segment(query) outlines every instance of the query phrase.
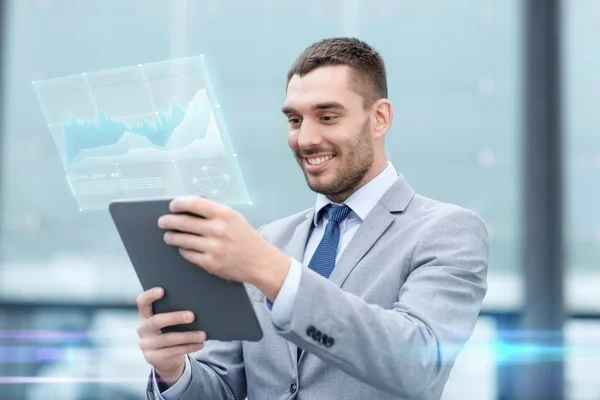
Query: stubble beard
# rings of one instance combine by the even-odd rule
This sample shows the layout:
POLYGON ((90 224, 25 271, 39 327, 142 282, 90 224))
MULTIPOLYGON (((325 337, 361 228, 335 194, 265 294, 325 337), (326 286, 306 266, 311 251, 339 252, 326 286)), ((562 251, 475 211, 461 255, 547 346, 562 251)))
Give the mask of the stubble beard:
MULTIPOLYGON (((363 180, 373 165, 374 159, 374 150, 373 145, 370 140, 370 124, 368 118, 361 128, 361 132, 351 150, 340 158, 338 152, 334 159, 338 163, 334 178, 328 182, 320 182, 316 179, 312 182, 307 172, 302 167, 305 178, 310 189, 315 192, 325 195, 332 201, 337 203, 341 203, 364 184, 363 180)), ((331 170, 326 172, 331 174, 331 170)))

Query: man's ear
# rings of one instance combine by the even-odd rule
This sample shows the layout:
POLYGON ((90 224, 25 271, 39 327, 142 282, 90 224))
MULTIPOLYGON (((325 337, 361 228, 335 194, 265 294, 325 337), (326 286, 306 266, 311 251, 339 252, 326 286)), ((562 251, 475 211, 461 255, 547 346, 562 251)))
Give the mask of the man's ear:
POLYGON ((391 102, 387 99, 381 99, 373 104, 372 109, 372 131, 373 139, 377 139, 383 137, 391 125, 393 117, 393 111, 391 102))

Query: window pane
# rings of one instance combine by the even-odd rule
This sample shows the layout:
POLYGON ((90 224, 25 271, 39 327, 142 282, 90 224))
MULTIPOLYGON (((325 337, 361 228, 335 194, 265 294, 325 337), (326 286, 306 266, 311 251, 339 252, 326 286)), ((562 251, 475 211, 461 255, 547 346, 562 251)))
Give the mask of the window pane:
POLYGON ((598 339, 600 336, 600 321, 572 321, 567 323, 565 327, 565 333, 567 350, 565 360, 565 393, 568 399, 577 400, 597 399, 600 395, 600 383, 595 372, 600 368, 600 349, 598 345, 598 339))
MULTIPOLYGON (((488 224, 491 242, 491 260, 486 308, 517 308, 521 305, 520 276, 520 177, 521 37, 522 3, 517 0, 429 0, 417 2, 350 0, 314 1, 234 0, 216 1, 104 0, 100 2, 80 1, 8 0, 3 115, 2 179, 0 183, 0 300, 7 302, 23 301, 112 302, 132 305, 141 289, 107 211, 80 212, 67 182, 63 165, 31 82, 41 80, 204 54, 231 140, 237 154, 253 206, 238 207, 255 227, 313 206, 315 195, 309 189, 288 147, 285 119, 279 111, 284 101, 287 69, 302 49, 319 39, 336 36, 356 36, 373 45, 386 60, 390 98, 394 105, 395 119, 386 139, 386 152, 398 171, 404 174, 418 193, 476 210, 488 224)), ((92 313, 60 312, 24 313, 22 323, 9 329, 76 331, 95 338, 108 327, 119 326, 126 336, 109 342, 90 341, 82 351, 43 351, 53 361, 13 364, 2 375, 111 377, 115 373, 145 378, 148 371, 135 342, 135 313, 92 313), (98 357, 99 363, 87 363, 89 353, 98 357)), ((495 324, 483 317, 458 362, 444 398, 465 397, 464 382, 473 379, 472 365, 477 365, 477 387, 469 386, 469 393, 483 399, 494 397, 496 369, 491 348, 495 324)), ((83 384, 7 386, 31 399, 41 398, 51 389, 61 393, 61 399, 78 398, 82 390, 122 399, 139 389, 139 382, 105 385, 83 384)))
POLYGON ((374 43, 387 61, 390 97, 395 107, 394 125, 386 136, 387 153, 398 170, 405 175, 417 193, 473 209, 481 215, 488 225, 491 246, 488 293, 485 302, 487 307, 515 308, 520 306, 522 297, 520 282, 521 251, 520 246, 520 182, 519 164, 521 144, 521 39, 522 1, 447 1, 401 2, 390 0, 375 3, 360 2, 357 28, 350 32, 374 43))
MULTIPOLYGON (((176 7, 161 1, 102 2, 9 2, 8 19, 6 79, 2 193, 2 268, 3 296, 14 298, 69 298, 84 301, 133 299, 140 289, 107 212, 79 212, 66 180, 62 164, 30 81, 40 80, 204 53, 254 206, 240 207, 255 227, 311 206, 314 200, 286 144, 286 121, 278 112, 283 102, 286 70, 305 45, 322 38, 343 35, 358 35, 380 51, 388 65, 390 97, 396 108, 395 124, 387 136, 387 152, 398 171, 404 173, 419 193, 477 210, 489 225, 492 243, 490 279, 514 279, 519 266, 518 177, 519 42, 520 3, 516 1, 432 1, 415 3, 383 1, 374 6, 367 1, 312 3, 298 1, 282 3, 229 1, 221 3, 181 2, 176 7), (111 34, 96 35, 110 19, 111 34), (290 182, 282 193, 280 181, 290 182)), ((517 290, 497 292, 490 284, 489 304, 518 304, 517 290)))
POLYGON ((600 170, 600 81, 597 74, 600 69, 600 55, 596 50, 598 38, 600 34, 600 3, 592 0, 573 0, 564 2, 564 39, 563 62, 564 119, 566 180, 565 190, 566 198, 566 268, 567 274, 566 299, 568 308, 585 311, 600 312, 600 293, 597 288, 600 283, 600 170))

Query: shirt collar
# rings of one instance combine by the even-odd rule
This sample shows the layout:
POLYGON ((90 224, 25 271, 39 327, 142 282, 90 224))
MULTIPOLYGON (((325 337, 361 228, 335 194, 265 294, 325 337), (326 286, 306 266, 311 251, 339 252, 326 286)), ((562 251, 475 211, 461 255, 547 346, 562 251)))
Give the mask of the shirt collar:
MULTIPOLYGON (((398 178, 398 174, 392 164, 388 160, 388 166, 378 175, 355 192, 344 202, 352 211, 350 215, 355 214, 362 220, 364 220, 384 194, 398 178)), ((313 225, 317 226, 320 218, 320 211, 329 204, 335 204, 324 195, 319 193, 316 201, 313 225)))

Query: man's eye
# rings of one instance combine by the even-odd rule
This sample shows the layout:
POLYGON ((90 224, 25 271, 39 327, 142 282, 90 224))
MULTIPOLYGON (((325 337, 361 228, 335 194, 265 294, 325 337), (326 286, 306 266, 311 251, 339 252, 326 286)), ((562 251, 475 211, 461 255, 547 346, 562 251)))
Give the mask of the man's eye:
POLYGON ((334 119, 338 117, 334 116, 322 116, 321 119, 326 122, 330 122, 334 120, 334 119))
POLYGON ((292 118, 288 120, 288 123, 291 125, 295 125, 300 123, 300 119, 296 118, 292 118))

